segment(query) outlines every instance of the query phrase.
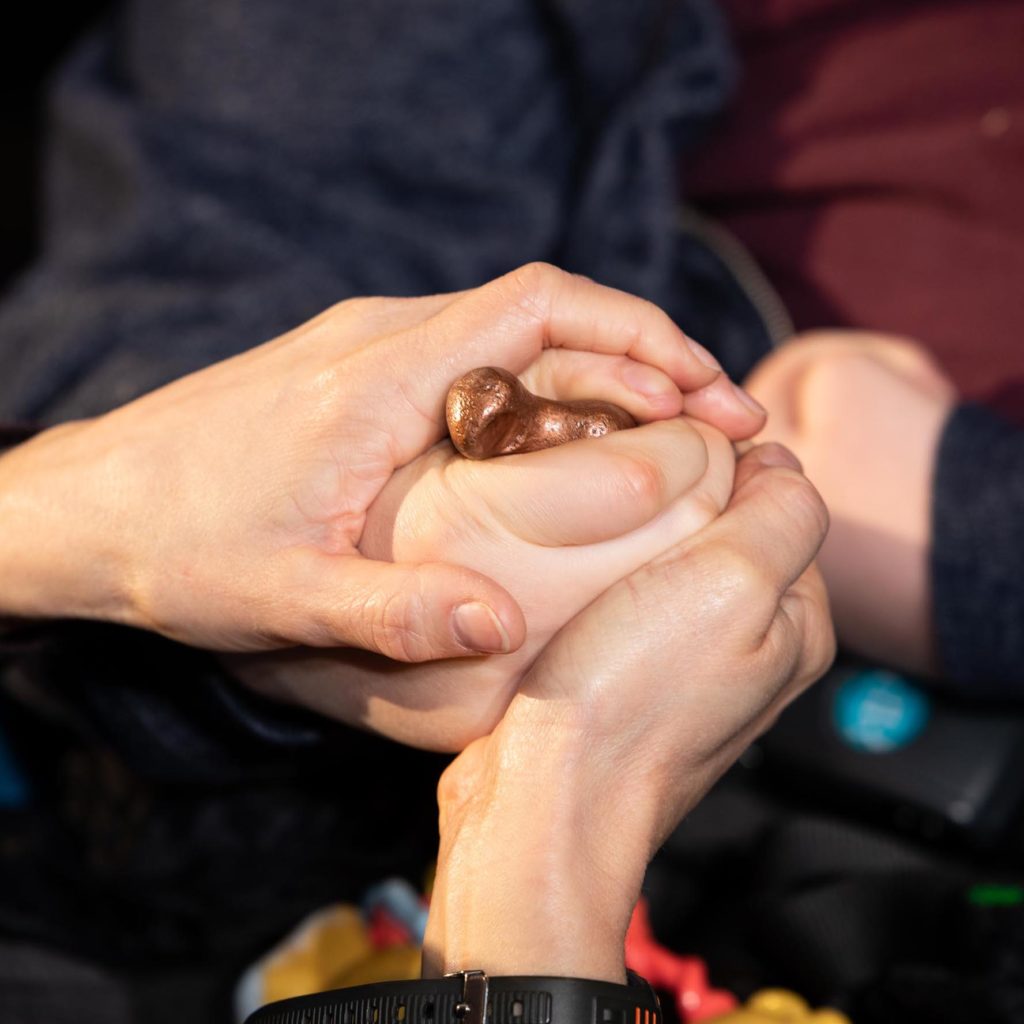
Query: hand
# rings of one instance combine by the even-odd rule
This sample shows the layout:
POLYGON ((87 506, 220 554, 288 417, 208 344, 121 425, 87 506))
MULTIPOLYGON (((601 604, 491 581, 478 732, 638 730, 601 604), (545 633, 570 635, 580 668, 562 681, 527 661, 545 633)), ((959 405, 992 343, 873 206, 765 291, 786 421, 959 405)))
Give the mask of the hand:
POLYGON ((343 303, 287 335, 167 386, 103 417, 56 428, 0 458, 0 614, 27 617, 80 617, 106 619, 152 629, 183 642, 218 650, 257 650, 292 645, 364 647, 409 661, 517 648, 525 635, 522 615, 509 593, 481 574, 447 564, 407 565, 369 561, 357 551, 368 509, 395 469, 410 462, 442 437, 444 395, 451 380, 472 367, 495 362, 519 373, 549 348, 565 349, 567 369, 574 355, 602 354, 601 379, 616 382, 617 399, 645 422, 687 411, 717 425, 733 438, 752 434, 762 421, 702 352, 651 304, 538 264, 469 292, 418 299, 360 299, 343 303))
POLYGON ((863 655, 918 673, 934 669, 929 578, 932 479, 941 432, 956 400, 955 389, 922 349, 907 341, 861 332, 808 333, 765 358, 746 384, 770 412, 768 424, 758 440, 780 441, 796 454, 830 510, 832 527, 818 561, 829 589, 838 635, 843 643, 863 655))
POLYGON ((439 787, 441 847, 425 947, 425 974, 479 968, 498 974, 558 974, 623 981, 623 939, 648 861, 668 833, 728 766, 832 660, 834 641, 823 582, 810 564, 828 526, 824 506, 787 451, 774 445, 748 452, 737 464, 735 491, 722 516, 610 588, 565 627, 538 658, 494 733, 470 745, 448 768, 439 787))
MULTIPOLYGON (((477 462, 462 458, 445 442, 395 474, 370 510, 360 550, 372 557, 419 563, 443 558, 494 578, 516 599, 526 618, 527 640, 516 653, 479 659, 402 666, 365 652, 301 650, 231 658, 227 665, 237 677, 269 696, 287 699, 344 721, 370 728, 407 744, 455 752, 495 728, 530 665, 558 630, 608 587, 662 552, 671 539, 693 534, 722 511, 731 493, 735 460, 732 446, 722 433, 699 422, 676 418, 544 451, 477 462)), ((531 391, 555 399, 566 395, 539 363, 521 375, 531 391)), ((601 394, 601 381, 590 380, 590 394, 601 394)))

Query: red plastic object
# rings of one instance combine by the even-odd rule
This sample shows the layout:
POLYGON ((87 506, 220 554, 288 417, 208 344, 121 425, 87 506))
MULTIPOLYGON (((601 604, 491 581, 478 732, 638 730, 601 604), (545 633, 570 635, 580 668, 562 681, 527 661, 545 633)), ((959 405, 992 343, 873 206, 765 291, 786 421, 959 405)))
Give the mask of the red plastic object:
POLYGON ((407 946, 413 942, 408 928, 385 908, 379 906, 372 909, 367 926, 370 940, 375 949, 386 949, 396 946, 407 946))
POLYGON ((734 1010, 738 1004, 736 998, 726 990, 712 988, 709 983, 706 965, 700 957, 681 956, 660 945, 655 938, 651 928, 646 900, 642 897, 635 907, 626 938, 626 966, 643 977, 656 989, 673 994, 681 1022, 688 1024, 708 1020, 734 1010))

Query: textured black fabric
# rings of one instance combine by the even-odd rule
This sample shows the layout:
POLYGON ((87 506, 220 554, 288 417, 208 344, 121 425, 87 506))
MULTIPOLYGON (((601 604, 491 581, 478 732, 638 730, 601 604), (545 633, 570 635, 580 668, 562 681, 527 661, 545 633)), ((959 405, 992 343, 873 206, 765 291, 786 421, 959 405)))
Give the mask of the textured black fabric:
POLYGON ((217 687, 211 687, 197 655, 155 637, 73 623, 59 638, 10 665, 0 689, 0 722, 13 759, 30 783, 28 802, 0 810, 0 935, 45 945, 106 965, 118 984, 142 999, 173 993, 173 1005, 131 1017, 142 1021, 227 1021, 230 989, 242 970, 305 915, 335 901, 358 902, 367 886, 396 873, 419 885, 437 846, 435 789, 446 759, 331 723, 322 723, 324 743, 305 743, 300 717, 291 736, 259 736, 248 714, 221 708, 217 687))
POLYGON ((74 622, 51 626, 34 650, 20 657, 12 673, 28 687, 92 723, 101 741, 148 779, 179 784, 222 784, 278 776, 284 764, 291 775, 302 768, 303 760, 327 735, 351 744, 352 734, 317 715, 258 696, 226 677, 214 656, 141 631, 98 623, 74 622))
POLYGON ((236 4, 225 0, 135 0, 76 53, 55 84, 43 261, 19 283, 0 313, 0 415, 56 420, 103 411, 172 378, 268 339, 349 295, 413 295, 473 286, 530 260, 546 259, 658 301, 682 321, 699 320, 710 344, 716 324, 745 334, 754 353, 767 347, 763 328, 742 298, 721 302, 725 271, 712 267, 710 288, 694 286, 684 269, 706 257, 699 242, 680 241, 675 226, 679 153, 724 104, 733 74, 722 26, 710 0, 607 5, 590 0, 469 0, 344 2, 311 0, 298 11, 272 0, 236 4))
POLYGON ((941 441, 934 484, 932 573, 933 603, 938 648, 945 674, 966 692, 1024 697, 1024 432, 979 406, 965 405, 956 410, 947 425, 941 441))

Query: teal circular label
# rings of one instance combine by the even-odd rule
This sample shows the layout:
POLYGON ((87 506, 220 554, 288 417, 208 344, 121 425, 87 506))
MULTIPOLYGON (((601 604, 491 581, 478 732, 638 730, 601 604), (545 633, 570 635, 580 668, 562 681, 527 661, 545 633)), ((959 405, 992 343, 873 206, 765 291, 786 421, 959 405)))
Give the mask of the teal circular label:
POLYGON ((855 749, 872 753, 884 753, 899 749, 909 744, 922 732, 929 718, 929 700, 922 691, 897 674, 881 670, 866 670, 844 681, 836 692, 833 707, 834 725, 845 742, 855 749))

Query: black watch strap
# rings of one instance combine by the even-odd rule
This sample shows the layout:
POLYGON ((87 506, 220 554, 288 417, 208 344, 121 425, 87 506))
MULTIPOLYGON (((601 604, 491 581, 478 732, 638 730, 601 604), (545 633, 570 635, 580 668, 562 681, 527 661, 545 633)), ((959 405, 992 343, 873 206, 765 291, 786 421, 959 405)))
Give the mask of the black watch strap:
POLYGON ((642 978, 630 972, 628 985, 575 978, 535 976, 511 976, 489 977, 481 971, 468 971, 442 978, 370 984, 309 995, 269 1004, 249 1016, 245 1024, 662 1024, 660 1006, 652 989, 642 978))

